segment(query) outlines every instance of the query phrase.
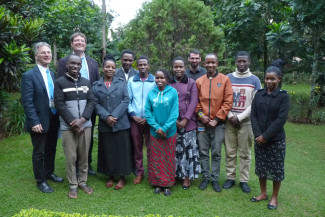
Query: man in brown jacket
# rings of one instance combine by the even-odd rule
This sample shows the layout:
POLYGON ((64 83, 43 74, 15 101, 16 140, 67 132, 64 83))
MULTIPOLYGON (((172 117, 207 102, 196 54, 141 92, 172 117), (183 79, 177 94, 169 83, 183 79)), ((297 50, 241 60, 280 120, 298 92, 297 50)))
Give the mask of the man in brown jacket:
POLYGON ((228 113, 232 107, 233 101, 233 93, 230 79, 217 71, 218 62, 217 55, 213 53, 206 55, 204 64, 207 70, 207 75, 202 76, 196 81, 198 92, 199 102, 196 111, 199 117, 198 130, 198 138, 203 179, 199 186, 201 190, 206 189, 211 178, 212 188, 217 192, 221 192, 221 188, 218 183, 220 170, 221 149, 224 138, 224 121, 226 118, 228 113), (209 151, 211 148, 211 167, 212 171, 210 175, 210 166, 209 151))

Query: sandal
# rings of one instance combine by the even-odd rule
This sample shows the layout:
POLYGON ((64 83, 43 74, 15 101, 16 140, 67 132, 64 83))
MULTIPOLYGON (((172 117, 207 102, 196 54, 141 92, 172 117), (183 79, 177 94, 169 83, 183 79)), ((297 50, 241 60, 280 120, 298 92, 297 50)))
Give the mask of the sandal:
POLYGON ((86 185, 82 186, 79 186, 85 193, 90 195, 94 193, 93 189, 90 187, 86 185))
POLYGON ((68 198, 72 199, 76 199, 78 195, 78 190, 76 189, 70 189, 68 194, 68 198))
POLYGON ((110 179, 106 182, 106 185, 104 185, 108 188, 109 188, 113 187, 114 183, 114 180, 110 179))

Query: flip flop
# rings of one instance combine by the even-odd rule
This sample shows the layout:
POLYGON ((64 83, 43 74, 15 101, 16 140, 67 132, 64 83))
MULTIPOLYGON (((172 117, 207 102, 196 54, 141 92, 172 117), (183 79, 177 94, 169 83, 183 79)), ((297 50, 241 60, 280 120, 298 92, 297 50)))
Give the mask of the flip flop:
POLYGON ((78 190, 76 189, 70 189, 68 194, 68 198, 72 199, 76 199, 78 195, 78 190))
POLYGON ((93 189, 90 187, 86 185, 82 186, 79 187, 85 192, 85 193, 90 195, 94 193, 93 189))

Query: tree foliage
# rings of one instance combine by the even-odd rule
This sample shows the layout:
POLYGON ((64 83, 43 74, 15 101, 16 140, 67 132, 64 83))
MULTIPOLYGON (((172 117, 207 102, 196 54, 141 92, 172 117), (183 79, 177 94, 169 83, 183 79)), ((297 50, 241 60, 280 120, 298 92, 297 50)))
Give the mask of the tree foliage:
MULTIPOLYGON (((45 41, 52 45, 55 60, 70 53, 70 36, 76 31, 81 31, 87 36, 88 42, 88 47, 87 52, 97 60, 101 60, 101 30, 103 20, 103 16, 99 7, 94 4, 92 0, 16 0, 12 1, 0 0, 0 30, 0 88, 9 91, 17 90, 19 86, 20 75, 28 68, 28 64, 33 58, 33 54, 30 49, 34 43, 40 41, 45 41)), ((111 24, 112 16, 106 13, 104 21, 107 27, 111 24)))
POLYGON ((124 31, 124 39, 120 46, 122 48, 127 48, 135 50, 139 55, 146 55, 150 57, 150 62, 152 70, 156 70, 160 67, 170 68, 172 59, 177 56, 187 56, 190 50, 194 48, 199 48, 204 54, 213 52, 223 54, 224 48, 224 39, 222 31, 214 25, 213 17, 209 8, 202 3, 195 0, 154 0, 149 3, 145 3, 135 19, 130 22, 126 27, 124 31))
POLYGON ((43 19, 36 19, 28 18, 26 19, 23 15, 14 13, 3 6, 0 6, 0 30, 1 28, 0 37, 0 88, 9 91, 17 90, 18 86, 20 77, 25 68, 25 65, 31 62, 29 54, 30 47, 29 46, 42 30, 41 29, 43 23, 43 19))

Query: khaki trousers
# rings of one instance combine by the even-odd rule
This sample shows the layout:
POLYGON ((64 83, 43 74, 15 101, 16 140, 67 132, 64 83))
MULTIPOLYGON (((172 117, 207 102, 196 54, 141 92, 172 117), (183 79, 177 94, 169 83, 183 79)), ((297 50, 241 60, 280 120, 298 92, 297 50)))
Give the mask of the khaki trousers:
POLYGON ((227 179, 236 180, 237 155, 237 152, 239 152, 240 164, 240 169, 239 167, 240 175, 240 182, 248 182, 249 180, 250 169, 251 161, 251 151, 253 136, 251 124, 242 124, 240 129, 233 127, 229 121, 227 120, 225 124, 225 139, 226 161, 226 169, 227 179))
POLYGON ((66 159, 66 167, 67 175, 70 187, 70 189, 74 189, 80 186, 86 185, 87 180, 88 176, 88 153, 90 144, 91 134, 91 128, 85 128, 85 132, 80 135, 71 130, 62 131, 62 144, 64 152, 66 159), (76 160, 78 163, 79 175, 77 178, 76 171, 76 160), (77 160, 78 157, 78 162, 77 160))

